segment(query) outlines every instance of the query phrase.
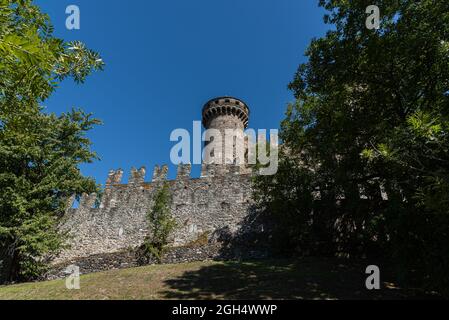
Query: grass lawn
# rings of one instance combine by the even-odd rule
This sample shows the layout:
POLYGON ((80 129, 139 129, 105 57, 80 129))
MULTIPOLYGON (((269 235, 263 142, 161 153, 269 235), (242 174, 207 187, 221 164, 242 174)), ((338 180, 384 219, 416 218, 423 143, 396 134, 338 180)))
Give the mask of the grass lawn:
POLYGON ((24 299, 53 300, 80 299, 85 300, 120 299, 143 299, 148 300, 159 299, 396 299, 428 297, 418 290, 398 288, 387 275, 381 273, 382 289, 375 291, 365 290, 365 265, 354 263, 348 264, 335 259, 315 258, 307 258, 298 260, 274 260, 251 262, 200 262, 170 265, 160 265, 83 275, 80 282, 81 286, 80 290, 68 290, 65 286, 65 280, 60 280, 36 283, 30 283, 0 287, 0 299, 24 299))

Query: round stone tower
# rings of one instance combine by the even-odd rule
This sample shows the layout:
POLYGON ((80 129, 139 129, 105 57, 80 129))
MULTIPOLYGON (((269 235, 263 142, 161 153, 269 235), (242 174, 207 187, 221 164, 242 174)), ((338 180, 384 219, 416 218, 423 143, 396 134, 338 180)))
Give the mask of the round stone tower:
MULTIPOLYGON (((202 123, 206 130, 210 129, 214 129, 220 132, 222 139, 222 146, 221 150, 215 150, 211 153, 206 151, 203 159, 204 163, 227 164, 239 164, 243 165, 244 161, 236 150, 239 146, 243 146, 245 154, 246 146, 243 131, 248 127, 250 110, 246 103, 239 99, 231 97, 218 97, 207 102, 204 106, 202 112, 202 123), (234 131, 234 136, 229 138, 230 129, 234 131), (216 163, 216 158, 221 159, 222 163, 216 163), (228 134, 227 143, 225 143, 226 132, 228 134), (232 139, 230 143, 228 139, 232 139), (220 157, 217 153, 221 153, 220 157)), ((210 141, 205 143, 205 147, 214 141, 215 137, 210 141)))

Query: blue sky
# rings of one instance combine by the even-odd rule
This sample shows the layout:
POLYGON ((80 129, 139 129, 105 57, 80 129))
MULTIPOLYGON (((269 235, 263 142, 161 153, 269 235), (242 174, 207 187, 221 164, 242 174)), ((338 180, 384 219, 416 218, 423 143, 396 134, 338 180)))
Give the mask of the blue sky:
MULTIPOLYGON (((123 1, 113 0, 35 0, 50 16, 57 36, 66 40, 80 40, 101 54, 106 63, 105 71, 94 74, 82 85, 76 85, 70 80, 63 83, 52 97, 44 103, 50 112, 60 113, 78 106, 105 122, 88 134, 101 160, 81 167, 83 173, 96 179, 98 183, 104 183, 110 169, 122 168, 125 172, 125 182, 132 166, 147 166, 147 180, 151 179, 153 168, 155 164, 170 164, 170 150, 174 143, 169 140, 171 131, 177 128, 192 130, 192 120, 201 120, 201 109, 204 103, 216 96, 230 95, 243 99, 251 108, 250 128, 279 128, 287 105, 293 98, 287 87, 300 63, 305 61, 304 52, 313 37, 321 37, 329 27, 323 24, 323 9, 318 7, 318 0, 135 0, 123 1), (69 31, 65 27, 66 7, 72 4, 78 5, 81 11, 81 29, 69 31)), ((175 178, 176 168, 171 165, 169 177, 175 178)), ((199 168, 195 168, 193 175, 199 175, 199 168)))

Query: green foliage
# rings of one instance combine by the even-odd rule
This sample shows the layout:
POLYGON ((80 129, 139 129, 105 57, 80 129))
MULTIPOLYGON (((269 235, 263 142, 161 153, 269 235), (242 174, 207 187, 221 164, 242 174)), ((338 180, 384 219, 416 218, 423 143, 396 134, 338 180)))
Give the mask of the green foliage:
POLYGON ((176 221, 171 215, 170 207, 171 201, 171 196, 169 186, 166 182, 157 192, 154 199, 154 205, 147 215, 149 234, 144 243, 143 246, 145 253, 150 255, 157 259, 159 263, 160 263, 166 250, 171 235, 176 226, 176 221))
POLYGON ((78 41, 66 43, 52 35, 53 29, 48 16, 40 12, 40 9, 29 0, 0 0, 0 96, 9 103, 3 107, 17 108, 19 101, 35 102, 36 99, 45 100, 57 86, 58 82, 68 77, 72 77, 76 82, 83 82, 88 74, 95 70, 102 70, 104 63, 98 54, 88 49, 78 41))
POLYGON ((281 219, 289 219, 278 233, 290 236, 295 248, 314 247, 317 242, 335 253, 348 255, 382 253, 387 256, 396 258, 402 274, 418 269, 418 278, 431 287, 444 291, 449 280, 449 251, 442 250, 449 241, 447 217, 449 213, 449 56, 449 2, 442 0, 413 0, 377 1, 382 17, 380 30, 368 30, 365 25, 369 1, 321 0, 320 4, 328 11, 325 21, 335 26, 323 37, 312 41, 307 51, 308 62, 300 65, 294 80, 289 86, 298 100, 289 106, 286 117, 281 126, 281 138, 284 143, 280 161, 280 173, 273 177, 260 177, 256 183, 259 204, 281 219), (310 209, 310 200, 300 193, 320 189, 322 197, 318 208, 310 209), (378 193, 379 185, 383 185, 389 197, 389 202, 382 202, 378 193), (358 186, 363 186, 369 201, 359 201, 358 186), (345 196, 345 201, 334 201, 341 195, 345 196), (420 259, 408 259, 414 255, 420 259))
POLYGON ((3 260, 3 268, 0 273, 0 280, 16 280, 33 278, 44 271, 48 260, 63 247, 64 236, 57 231, 58 222, 65 209, 69 196, 86 192, 95 192, 98 188, 92 179, 83 177, 78 168, 80 164, 95 160, 98 156, 89 149, 91 144, 85 133, 100 122, 79 109, 59 115, 46 113, 40 103, 49 97, 63 79, 70 77, 79 82, 83 82, 90 71, 103 69, 103 63, 98 54, 85 48, 80 42, 66 43, 52 35, 53 29, 47 16, 29 0, 0 0, 0 260, 3 260))

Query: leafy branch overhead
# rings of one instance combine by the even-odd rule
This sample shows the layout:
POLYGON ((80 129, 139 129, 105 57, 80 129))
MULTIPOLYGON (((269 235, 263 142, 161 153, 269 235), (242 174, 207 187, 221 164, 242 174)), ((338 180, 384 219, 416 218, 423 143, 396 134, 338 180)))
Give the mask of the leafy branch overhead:
POLYGON ((77 82, 83 82, 92 71, 103 70, 104 63, 99 54, 85 47, 83 43, 76 41, 67 43, 52 36, 53 29, 48 16, 40 12, 39 7, 32 5, 31 0, 0 0, 0 92, 3 97, 10 98, 14 94, 19 94, 21 99, 37 97, 43 100, 49 97, 59 82, 67 77, 71 77, 77 82))

